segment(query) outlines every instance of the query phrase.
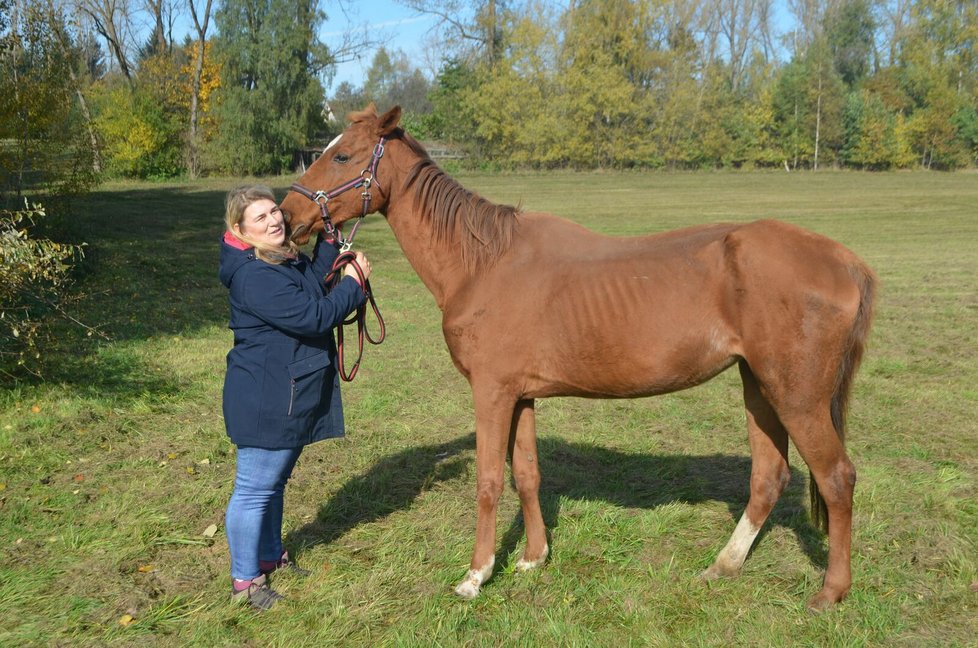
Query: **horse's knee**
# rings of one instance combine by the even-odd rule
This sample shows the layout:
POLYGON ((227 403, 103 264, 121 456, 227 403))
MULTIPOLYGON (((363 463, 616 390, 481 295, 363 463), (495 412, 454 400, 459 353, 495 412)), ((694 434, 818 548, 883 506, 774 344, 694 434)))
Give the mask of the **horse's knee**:
POLYGON ((501 494, 503 485, 501 479, 494 478, 482 478, 478 480, 477 487, 477 502, 480 507, 485 508, 492 508, 496 506, 501 494))
POLYGON ((518 469, 514 468, 513 475, 517 490, 521 494, 525 493, 530 494, 538 492, 541 481, 539 471, 531 468, 518 469))

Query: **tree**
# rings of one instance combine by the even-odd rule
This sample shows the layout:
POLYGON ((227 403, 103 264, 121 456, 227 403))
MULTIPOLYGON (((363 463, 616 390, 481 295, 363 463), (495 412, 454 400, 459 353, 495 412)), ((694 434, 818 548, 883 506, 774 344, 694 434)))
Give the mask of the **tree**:
POLYGON ((119 69, 128 82, 133 82, 133 68, 130 58, 131 47, 129 34, 133 32, 131 25, 131 17, 132 11, 128 0, 75 0, 77 11, 87 17, 92 23, 98 34, 103 38, 119 69))
POLYGON ((173 0, 143 0, 145 9, 150 15, 153 22, 153 28, 149 40, 141 50, 141 54, 143 58, 163 53, 169 51, 173 44, 173 38, 172 33, 175 20, 175 11, 173 0))
POLYGON ((202 11, 199 11, 193 0, 188 0, 189 9, 194 26, 196 38, 193 54, 193 70, 191 78, 191 90, 189 116, 189 130, 187 140, 187 149, 186 164, 188 173, 192 179, 200 172, 200 120, 202 97, 202 85, 205 57, 209 49, 207 42, 207 33, 211 14, 212 0, 205 0, 202 11))
POLYGON ((433 109, 428 122, 428 136, 446 141, 462 147, 471 153, 476 153, 476 144, 471 136, 476 130, 475 118, 471 107, 464 99, 476 95, 479 83, 479 75, 473 67, 462 61, 450 58, 442 67, 429 94, 433 109))
POLYGON ((775 136, 782 144, 783 157, 792 169, 808 164, 814 169, 827 158, 832 162, 841 145, 842 134, 840 120, 844 98, 844 85, 833 65, 823 39, 811 45, 807 56, 794 60, 783 68, 777 79, 772 99, 775 136))
MULTIPOLYGON (((98 138, 91 111, 80 81, 80 74, 76 71, 77 63, 67 65, 67 70, 71 84, 74 90, 89 139, 92 157, 92 171, 96 175, 101 173, 103 165, 101 155, 101 146, 98 138)), ((65 28, 65 21, 62 14, 56 9, 52 1, 48 0, 47 9, 49 13, 53 36, 64 57, 69 58, 74 54, 71 39, 65 28)), ((100 53, 94 40, 89 34, 83 45, 77 48, 84 57, 83 48, 87 47, 89 55, 85 57, 85 67, 89 74, 98 72, 98 57, 100 53)))
POLYGON ((847 164, 859 168, 875 170, 887 169, 900 165, 906 158, 901 156, 902 149, 897 130, 897 115, 889 110, 879 96, 865 91, 857 91, 849 95, 843 115, 844 143, 841 154, 842 158, 847 164))
POLYGON ((723 38, 726 52, 730 86, 733 91, 737 92, 742 84, 745 71, 749 66, 751 53, 756 48, 766 51, 770 45, 770 32, 771 0, 713 0, 717 27, 723 38))
POLYGON ((828 45, 831 51, 835 68, 847 86, 852 87, 866 76, 870 69, 874 43, 874 34, 876 27, 868 0, 845 0, 825 16, 825 32, 828 45))
POLYGON ((491 68, 500 60, 506 39, 503 26, 507 19, 508 3, 497 0, 476 0, 469 2, 462 0, 399 0, 400 4, 410 8, 421 14, 428 14, 436 16, 445 32, 443 40, 453 48, 452 58, 469 62, 486 62, 491 68))
POLYGON ((217 93, 215 110, 218 118, 218 133, 210 150, 216 163, 225 170, 237 174, 278 172, 289 167, 295 149, 305 144, 320 127, 324 92, 318 77, 332 61, 329 51, 316 35, 324 14, 318 9, 316 0, 241 0, 224 2, 215 13, 215 22, 219 33, 215 40, 216 52, 221 64, 221 83, 217 93))
POLYGON ((412 67, 406 55, 399 51, 392 54, 384 46, 377 50, 367 74, 362 93, 367 99, 373 101, 382 110, 396 104, 401 106, 405 113, 417 115, 431 112, 432 107, 427 95, 431 85, 418 68, 412 67))
POLYGON ((0 192, 9 192, 19 197, 27 187, 44 185, 51 193, 71 193, 85 188, 94 182, 92 142, 77 100, 77 87, 73 83, 73 70, 79 63, 76 49, 67 39, 67 29, 58 13, 50 11, 47 4, 26 2, 2 13, 10 18, 6 30, 0 34, 0 143, 0 192))

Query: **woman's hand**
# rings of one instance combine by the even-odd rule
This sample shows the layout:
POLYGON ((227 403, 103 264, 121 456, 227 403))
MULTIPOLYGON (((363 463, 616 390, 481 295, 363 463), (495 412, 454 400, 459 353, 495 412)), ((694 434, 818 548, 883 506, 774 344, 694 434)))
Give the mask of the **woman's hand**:
MULTIPOLYGON (((366 257, 362 252, 357 251, 355 254, 355 262, 360 268, 363 274, 364 279, 369 279, 372 270, 372 266, 366 257)), ((352 264, 348 264, 344 270, 344 276, 351 276, 359 282, 359 277, 356 271, 352 266, 352 264)))

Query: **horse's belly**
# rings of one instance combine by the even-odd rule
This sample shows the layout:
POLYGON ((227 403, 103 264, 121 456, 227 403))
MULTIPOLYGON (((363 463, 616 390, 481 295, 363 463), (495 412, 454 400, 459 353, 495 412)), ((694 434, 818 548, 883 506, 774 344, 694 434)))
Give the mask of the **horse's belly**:
POLYGON ((556 333, 549 344, 541 345, 539 353, 532 355, 527 370, 526 396, 571 395, 593 397, 633 397, 659 394, 684 389, 709 380, 735 362, 740 351, 736 337, 726 324, 716 317, 699 314, 695 317, 682 318, 675 315, 665 318, 652 315, 642 318, 625 318, 621 323, 595 327, 585 334, 556 333))

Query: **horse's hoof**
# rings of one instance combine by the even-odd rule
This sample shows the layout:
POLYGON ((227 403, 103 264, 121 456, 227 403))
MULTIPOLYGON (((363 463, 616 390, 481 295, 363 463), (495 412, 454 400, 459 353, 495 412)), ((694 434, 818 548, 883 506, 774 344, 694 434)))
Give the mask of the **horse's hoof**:
POLYGON ((541 556, 534 560, 529 560, 524 557, 517 562, 514 569, 518 572, 525 572, 540 567, 545 563, 549 553, 549 548, 545 546, 541 556))
POLYGON ((467 600, 471 600, 477 597, 480 592, 480 586, 471 579, 466 579, 459 584, 455 589, 455 594, 461 598, 467 600))
POLYGON ((700 579, 706 582, 711 582, 723 578, 728 578, 736 576, 739 572, 736 570, 731 570, 720 567, 716 564, 714 564, 700 574, 700 579))
POLYGON ((459 597, 469 600, 476 598, 480 591, 481 585, 487 581, 491 576, 495 560, 494 557, 490 557, 489 561, 479 569, 470 569, 467 573, 465 579, 456 587, 455 592, 459 597))
POLYGON ((518 572, 526 572, 537 568, 544 564, 546 559, 545 557, 535 560, 520 559, 516 564, 514 569, 518 572))
POLYGON ((813 614, 820 614, 833 608, 837 602, 821 592, 813 597, 807 602, 807 610, 813 614))

